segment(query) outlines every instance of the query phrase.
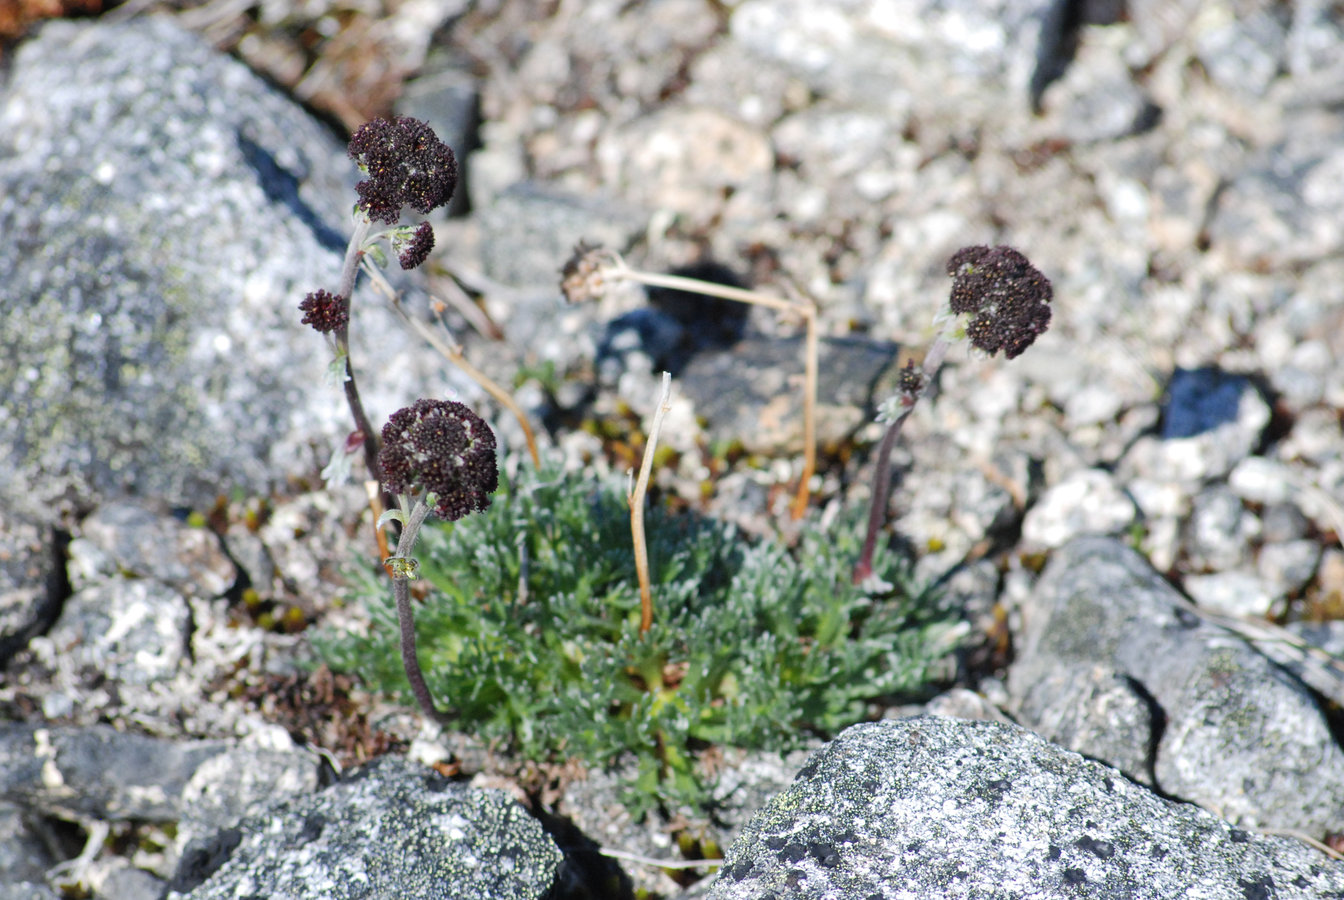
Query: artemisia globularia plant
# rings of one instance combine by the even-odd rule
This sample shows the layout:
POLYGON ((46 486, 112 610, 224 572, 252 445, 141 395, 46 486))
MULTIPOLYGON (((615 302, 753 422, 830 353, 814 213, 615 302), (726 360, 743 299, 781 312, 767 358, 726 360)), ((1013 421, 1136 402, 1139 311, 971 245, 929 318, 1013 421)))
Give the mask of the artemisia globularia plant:
MULTIPOLYGON (((380 483, 383 494, 393 498, 376 525, 380 530, 389 520, 401 523, 398 547, 384 562, 393 583, 400 630, 400 648, 403 665, 418 705, 427 716, 442 723, 451 718, 436 707, 418 663, 409 582, 416 578, 418 565, 410 554, 425 518, 432 513, 450 521, 487 508, 498 483, 495 436, 487 424, 462 402, 422 399, 392 415, 379 436, 363 408, 349 355, 350 300, 361 266, 369 266, 369 256, 381 257, 380 242, 389 241, 404 270, 422 265, 434 245, 433 227, 426 221, 414 226, 398 224, 406 206, 424 215, 449 202, 458 181, 456 157, 426 123, 405 116, 391 120, 375 119, 355 131, 347 151, 368 177, 356 186, 355 223, 336 292, 313 291, 300 304, 304 322, 328 337, 334 355, 332 370, 340 380, 356 427, 346 444, 351 450, 362 446, 367 469, 380 483), (390 227, 374 232, 374 223, 390 227)), ((338 451, 327 474, 338 472, 345 455, 338 451)))

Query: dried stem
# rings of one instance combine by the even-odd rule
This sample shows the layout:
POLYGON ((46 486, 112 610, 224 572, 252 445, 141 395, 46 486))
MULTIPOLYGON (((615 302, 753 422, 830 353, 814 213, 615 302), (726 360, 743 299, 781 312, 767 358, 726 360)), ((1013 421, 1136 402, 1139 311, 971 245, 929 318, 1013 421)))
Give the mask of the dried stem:
POLYGON ((661 397, 651 425, 638 476, 634 487, 627 498, 630 511, 632 537, 637 575, 640 589, 641 609, 640 635, 645 634, 652 625, 653 611, 644 525, 644 502, 658 437, 663 418, 670 408, 671 373, 663 372, 661 397))
POLYGON ((540 466, 539 452, 534 433, 523 412, 510 393, 465 359, 460 344, 447 341, 419 320, 410 316, 402 305, 398 294, 376 268, 370 267, 370 275, 375 284, 384 295, 392 309, 403 322, 447 359, 458 367, 515 416, 523 432, 534 466, 540 466))
POLYGON ((817 447, 816 432, 816 401, 818 386, 818 362, 819 344, 816 308, 813 304, 790 301, 748 290, 687 277, 647 272, 630 268, 619 255, 612 253, 614 264, 610 272, 612 279, 625 279, 649 286, 696 293, 766 307, 777 311, 801 316, 805 323, 805 376, 803 406, 804 461, 799 485, 791 511, 793 520, 800 519, 806 511, 810 494, 809 485, 816 468, 817 447))

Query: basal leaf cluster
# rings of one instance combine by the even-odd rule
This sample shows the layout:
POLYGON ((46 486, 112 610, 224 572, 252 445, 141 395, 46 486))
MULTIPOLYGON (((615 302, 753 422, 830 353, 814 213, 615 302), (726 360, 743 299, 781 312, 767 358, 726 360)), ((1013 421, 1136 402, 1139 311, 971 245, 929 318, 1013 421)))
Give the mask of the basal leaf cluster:
MULTIPOLYGON (((542 761, 574 756, 601 766, 633 753, 641 773, 630 796, 638 812, 663 799, 694 800, 705 786, 694 756, 708 744, 788 750, 810 734, 827 735, 866 717, 873 700, 917 693, 947 650, 945 624, 927 594, 914 594, 893 561, 881 576, 898 587, 875 597, 850 584, 861 526, 846 519, 823 531, 813 527, 793 551, 774 541, 748 542, 730 526, 704 517, 651 510, 646 523, 655 611, 653 629, 639 636, 639 599, 623 485, 597 483, 579 474, 529 470, 506 481, 487 511, 454 524, 425 527, 417 553, 423 575, 435 588, 416 611, 421 663, 432 692, 457 713, 463 730, 506 742, 521 756, 542 761)), ((329 635, 317 643, 330 666, 358 672, 370 687, 410 698, 397 649, 397 617, 380 572, 363 578, 356 594, 374 621, 367 635, 329 635)))

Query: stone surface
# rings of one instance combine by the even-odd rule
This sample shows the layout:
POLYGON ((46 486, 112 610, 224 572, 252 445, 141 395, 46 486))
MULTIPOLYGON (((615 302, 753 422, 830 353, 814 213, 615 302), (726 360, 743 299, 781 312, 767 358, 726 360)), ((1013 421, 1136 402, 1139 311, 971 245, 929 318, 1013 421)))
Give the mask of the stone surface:
POLYGON ((1133 501, 1120 491, 1109 473, 1091 468, 1073 473, 1062 482, 1046 490, 1025 517, 1023 524, 1023 540, 1030 545, 1054 548, 1082 534, 1120 534, 1134 522, 1136 513, 1133 501))
MULTIPOLYGON (((256 738, 288 703, 308 708, 285 723, 336 753, 349 752, 366 704, 415 735, 415 714, 294 688, 306 639, 266 629, 278 618, 345 628, 368 624, 336 603, 344 566, 372 555, 362 489, 315 491, 315 473, 349 425, 319 338, 297 325, 297 297, 333 274, 356 176, 336 138, 236 64, 240 58, 308 103, 331 96, 333 64, 364 64, 365 79, 417 64, 431 39, 459 74, 405 101, 464 135, 467 217, 436 220, 438 287, 463 287, 506 335, 495 343, 451 321, 470 358, 508 385, 529 364, 521 398, 568 463, 605 473, 610 449, 575 423, 645 415, 657 387, 646 324, 676 352, 718 323, 675 318, 634 290, 595 306, 557 307, 554 275, 579 236, 608 241, 639 267, 662 272, 709 261, 764 292, 817 303, 824 342, 898 347, 918 360, 948 289, 943 263, 960 245, 1010 242, 1055 283, 1055 321, 1036 347, 1010 364, 954 349, 896 447, 889 534, 975 623, 968 682, 932 708, 992 718, 995 703, 1019 710, 1047 735, 1247 825, 1265 809, 1283 826, 1322 835, 1339 760, 1304 711, 1344 699, 1337 624, 1291 621, 1340 614, 1344 566, 1333 538, 1344 532, 1344 313, 1338 208, 1344 29, 1328 0, 1205 0, 1101 2, 970 0, 660 1, 474 5, 436 33, 451 4, 368 3, 350 15, 377 22, 365 41, 330 35, 331 4, 270 0, 197 41, 166 22, 55 24, 17 48, 0 108, 0 226, 17 240, 0 243, 0 345, 57 362, 0 371, 0 438, 35 414, 48 455, 36 471, 1 465, 0 602, 14 654, 0 679, 0 710, 42 725, 50 717, 188 737, 256 738), (1079 634, 1077 652, 1036 645, 1041 616, 1037 568, 1057 557, 1107 606, 1047 618, 1056 640, 1079 634), (163 509, 212 506, 228 497, 224 543, 239 574, 217 600, 229 569, 203 559, 163 509), (80 531, 115 513, 123 487, 155 514, 138 551, 107 553, 80 531), (1079 562, 1072 548, 1079 533, 1120 530, 1148 563, 1079 562), (79 583, 67 619, 41 635, 66 594, 64 533, 77 538, 68 575, 79 583), (275 66, 262 62, 292 32, 319 37, 275 66), (611 373, 595 364, 614 323, 624 344, 611 373), (1011 647, 1025 654, 1008 693, 994 687, 1011 647), (1186 609, 1151 569, 1201 601, 1186 609), (1227 615, 1267 610, 1290 627, 1227 615), (89 624, 132 625, 120 638, 94 633, 89 624)), ((761 534, 795 474, 795 325, 753 312, 754 354, 679 375, 663 440, 681 459, 655 472, 658 488, 761 534), (725 461, 706 447, 765 434, 762 453, 725 461)), ((369 304, 358 308, 357 361, 370 410, 383 415, 421 393, 471 395, 471 388, 369 304)), ((594 841, 660 858, 701 823, 613 816, 610 795, 573 789, 559 804, 594 841)), ((840 445, 821 460, 818 507, 865 505, 879 432, 857 399, 844 401, 840 445)), ((109 841, 77 889, 102 896, 143 877, 109 841)), ((788 772, 753 781, 753 759, 725 756, 735 822, 788 772)), ((822 382, 861 397, 867 376, 826 356, 822 382)), ((666 895, 675 889, 658 867, 622 861, 635 886, 666 895)), ((400 83, 355 93, 335 114, 350 126, 357 102, 398 94, 400 83)), ((1228 896, 1266 895, 1271 887, 1250 872, 1228 896)), ((87 802, 80 830, 106 809, 87 802)))
POLYGON ((1097 891, 1134 898, 1267 896, 1312 898, 1344 890, 1344 866, 1291 839, 1256 836, 1196 808, 1163 800, 1108 767, 1090 762, 1014 725, 935 718, 912 718, 853 726, 812 756, 791 786, 767 805, 728 852, 724 867, 708 895, 711 900, 762 900, 769 897, 887 900, 913 896, 1066 898, 1097 891))
POLYGON ((35 635, 47 630, 59 614, 61 597, 68 588, 64 567, 58 559, 58 545, 48 527, 19 518, 0 509, 0 670, 35 635))
POLYGON ((167 898, 235 898, 241 893, 332 900, 373 896, 396 896, 414 900, 437 898, 485 900, 540 900, 552 891, 563 857, 552 841, 518 803, 501 792, 475 790, 447 781, 428 769, 395 758, 382 758, 316 795, 277 803, 266 811, 188 846, 167 898))
POLYGON ((139 735, 121 734, 108 727, 78 728, 43 728, 17 723, 0 724, 0 796, 32 809, 74 820, 84 817, 123 820, 174 821, 184 814, 183 791, 192 774, 205 761, 225 750, 221 743, 174 744, 139 735))
MULTIPOLYGON (((1297 829, 1315 835, 1344 829, 1344 755, 1308 689, 1236 635, 1201 619, 1139 554, 1108 538, 1080 538, 1057 552, 1024 607, 1025 628, 1009 681, 1011 694, 1037 714, 1023 719, 1052 739, 1066 742, 1071 736, 1060 720, 1060 705, 1078 702, 1073 684, 1056 676, 1061 668, 1103 664, 1133 685, 1144 701, 1161 710, 1161 727, 1131 731, 1130 749, 1115 764, 1125 767, 1153 752, 1156 786, 1169 796, 1195 802, 1247 827, 1297 829)), ((1124 713, 1117 720, 1129 726, 1145 724, 1124 713)), ((1102 728, 1102 720, 1093 716, 1092 728, 1102 728)))
MULTIPOLYGON (((125 492, 204 509, 221 493, 264 490, 289 475, 312 475, 324 465, 336 438, 350 430, 339 388, 324 384, 329 355, 320 338, 301 323, 297 303, 311 289, 333 286, 339 275, 356 172, 337 141, 297 105, 166 18, 152 17, 117 25, 52 22, 14 54, 0 109, 0 230, 23 238, 0 246, 0 265, 8 274, 0 293, 6 324, 0 346, 8 363, 0 374, 0 503, 45 522, 54 519, 53 503, 84 511, 104 496, 125 492)), ((398 352, 413 345, 390 317, 357 313, 354 354, 365 361, 364 403, 385 410, 415 384, 428 384, 430 354, 398 352)))
POLYGON ((238 574, 216 536, 204 527, 191 527, 179 519, 141 503, 123 501, 104 504, 80 522, 77 537, 70 546, 72 585, 76 590, 114 574, 155 580, 185 596, 205 598, 219 598, 234 585, 238 574))

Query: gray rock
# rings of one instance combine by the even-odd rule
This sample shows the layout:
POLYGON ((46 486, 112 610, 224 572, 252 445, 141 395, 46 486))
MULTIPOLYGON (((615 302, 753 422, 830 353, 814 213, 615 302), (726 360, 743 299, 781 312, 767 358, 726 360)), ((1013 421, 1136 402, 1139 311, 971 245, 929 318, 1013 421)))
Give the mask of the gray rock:
POLYGON ((816 92, 856 106, 901 113, 913 103, 925 106, 945 103, 963 113, 981 113, 1005 84, 1017 91, 1024 108, 1027 102, 1027 87, 1036 66, 1037 39, 1041 21, 1051 4, 1046 0, 1029 3, 980 2, 965 0, 947 3, 915 2, 898 7, 871 1, 752 0, 737 5, 730 23, 733 42, 764 59, 783 63, 806 79, 816 92), (903 86, 911 70, 924 70, 930 78, 942 80, 952 92, 950 96, 915 98, 903 86))
POLYGON ((202 527, 192 527, 175 517, 156 511, 147 504, 128 501, 116 501, 102 505, 80 523, 78 534, 70 549, 73 586, 78 590, 97 577, 117 573, 136 578, 152 578, 186 597, 220 598, 235 582, 237 573, 215 534, 202 527))
POLYGON ((1237 617, 1266 617, 1274 610, 1276 597, 1271 593, 1267 584, 1254 573, 1245 571, 1224 571, 1207 574, 1186 575, 1181 582, 1185 591, 1198 606, 1222 614, 1237 617))
POLYGON ((1163 800, 1109 768, 1062 749, 1015 725, 936 718, 914 718, 853 726, 813 756, 790 788, 770 802, 729 850, 721 873, 707 896, 714 900, 779 898, 861 900, 913 897, 1000 897, 1067 898, 1085 893, 1157 900, 1194 895, 1230 900, 1251 895, 1306 898, 1344 889, 1344 867, 1289 839, 1255 836, 1200 809, 1163 800))
POLYGON ((140 820, 169 823, 183 817, 182 791, 198 767, 225 748, 218 742, 175 743, 139 735, 123 734, 107 726, 46 728, 22 723, 0 723, 0 796, 32 810, 67 819, 140 820))
MULTIPOLYGON (((16 52, 0 104, 0 231, 23 238, 0 243, 0 306, 6 321, 0 349, 8 364, 0 370, 0 505, 51 522, 54 502, 87 509, 107 494, 131 493, 200 508, 236 488, 259 491, 289 475, 311 475, 323 466, 334 442, 351 428, 339 388, 326 382, 329 355, 320 338, 301 323, 297 305, 307 291, 335 285, 348 232, 356 171, 336 140, 301 109, 239 64, 160 16, 120 24, 51 22, 16 52)), ((413 344, 391 317, 356 311, 353 354, 362 373, 364 401, 374 416, 406 404, 418 387, 431 383, 432 354, 401 352, 413 344)))
POLYGON ((1047 548, 1058 548, 1079 535, 1113 535, 1123 533, 1135 520, 1137 512, 1134 502, 1121 491, 1110 474, 1099 468, 1074 471, 1062 481, 1046 490, 1024 518, 1022 536, 1026 544, 1047 548))
POLYGON ((1259 520, 1244 508, 1240 499, 1233 491, 1225 486, 1214 486, 1202 492, 1194 498, 1191 516, 1187 522, 1183 549, 1190 567, 1195 571, 1216 572, 1234 567, 1249 560, 1251 543, 1259 534, 1259 520))
POLYGON ((63 676, 53 680, 58 684, 78 684, 87 689, 81 678, 95 672, 94 682, 115 685, 149 685, 170 680, 188 660, 192 622, 191 610, 184 598, 171 588, 155 581, 118 575, 95 582, 67 599, 60 618, 46 638, 61 651, 54 660, 63 676))
POLYGON ((161 879, 148 872, 128 864, 116 867, 101 879, 95 896, 102 898, 117 898, 117 900, 161 900, 167 884, 161 879))
POLYGON ((1023 690, 1015 705, 1020 720, 1032 723, 1035 730, 1050 737, 1054 742, 1090 758, 1100 760, 1117 769, 1136 782, 1150 786, 1154 784, 1152 749, 1152 738, 1157 729, 1159 711, 1141 687, 1127 676, 1104 663, 1066 662, 1023 690))
POLYGON ((49 628, 59 614, 61 595, 66 591, 65 574, 58 562, 49 527, 19 519, 0 507, 0 670, 4 669, 13 655, 25 646, 31 638, 49 628))
POLYGON ((1338 77, 1338 47, 1344 40, 1344 26, 1332 5, 1324 0, 1302 0, 1292 6, 1292 20, 1288 35, 1287 68, 1296 76, 1307 76, 1324 70, 1326 74, 1334 74, 1336 87, 1340 84, 1338 77))
POLYGON ((38 836, 25 820, 27 814, 23 807, 8 801, 0 801, 0 897, 14 896, 3 892, 7 888, 12 888, 21 883, 38 884, 42 882, 46 871, 58 862, 51 854, 49 848, 38 836))
POLYGON ((330 770, 316 760, 313 754, 294 749, 272 749, 246 745, 228 747, 200 764, 182 789, 182 817, 177 824, 176 846, 179 851, 193 840, 212 835, 221 829, 235 826, 246 816, 255 814, 281 798, 307 796, 329 781, 330 770))
MULTIPOLYGON (((1056 553, 1026 604, 1018 659, 1010 671, 1009 688, 1019 705, 1030 695, 1032 710, 1045 711, 1076 699, 1071 688, 1053 679, 1061 667, 1101 664, 1120 674, 1160 708, 1164 720, 1160 733, 1139 734, 1125 761, 1144 754, 1155 741, 1154 772, 1157 786, 1168 795, 1197 803, 1247 826, 1295 829, 1317 835, 1344 828, 1344 755, 1307 688, 1234 634, 1205 621, 1136 553, 1113 540, 1083 537, 1056 553), (1054 698, 1045 696, 1055 683, 1054 698)), ((1026 723, 1055 738, 1044 722, 1024 717, 1026 723)))
POLYGON ((44 883, 29 881, 0 883, 0 900, 60 900, 60 896, 44 883))
MULTIPOLYGON (((1178 370, 1171 383, 1160 436, 1143 436, 1132 445, 1117 467, 1117 476, 1132 487, 1135 482, 1172 483, 1191 490, 1202 482, 1226 475, 1255 449, 1270 418, 1269 406, 1247 378, 1210 369, 1178 370)), ((1150 516, 1158 511, 1144 509, 1150 516)))
POLYGON ((559 875, 563 854, 519 804, 502 792, 474 790, 446 780, 426 768, 395 758, 383 757, 311 797, 284 801, 234 827, 188 847, 167 897, 171 900, 225 898, 252 895, 330 900, 393 896, 414 900, 429 898, 478 898, 482 900, 536 900, 548 896, 559 875))
POLYGON ((1159 115, 1158 109, 1135 79, 1123 56, 1123 50, 1129 34, 1124 29, 1086 29, 1078 56, 1069 66, 1065 75, 1044 94, 1043 106, 1048 115, 1047 122, 1062 138, 1081 143, 1113 140, 1151 128, 1159 115))
POLYGON ((1281 70, 1287 37, 1286 17, 1278 10, 1261 10, 1239 17, 1198 33, 1195 42, 1197 57, 1215 83, 1232 93, 1255 97, 1263 96, 1281 70))
POLYGON ((1244 171, 1235 175, 1225 191, 1219 193, 1208 231, 1215 251, 1224 256, 1232 267, 1247 269, 1289 267, 1317 261, 1334 253, 1344 240, 1344 229, 1335 213, 1344 202, 1344 145, 1338 116, 1303 113, 1284 125, 1284 139, 1253 154, 1244 171))

